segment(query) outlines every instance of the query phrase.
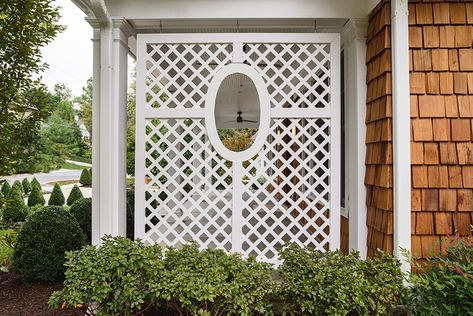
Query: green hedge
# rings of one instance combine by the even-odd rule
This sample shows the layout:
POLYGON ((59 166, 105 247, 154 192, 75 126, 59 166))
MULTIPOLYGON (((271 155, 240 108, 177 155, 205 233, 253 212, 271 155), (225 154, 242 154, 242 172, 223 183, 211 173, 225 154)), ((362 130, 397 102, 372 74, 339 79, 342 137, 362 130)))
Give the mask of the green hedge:
POLYGON ((365 261, 360 259, 356 253, 345 256, 338 252, 329 252, 325 254, 290 246, 280 253, 285 262, 278 270, 279 278, 272 280, 273 271, 269 265, 251 259, 243 259, 239 254, 228 254, 221 250, 199 250, 195 244, 187 245, 178 250, 172 248, 163 253, 157 245, 145 247, 141 241, 133 241, 120 237, 114 238, 106 237, 101 247, 89 246, 79 251, 68 253, 66 278, 63 289, 51 295, 49 303, 51 308, 86 306, 98 302, 98 315, 135 315, 148 308, 154 309, 158 315, 166 312, 182 315, 267 315, 283 313, 287 315, 352 315, 385 314, 389 306, 398 302, 404 292, 400 263, 391 256, 381 253, 376 258, 365 261))
POLYGON ((32 188, 30 183, 27 178, 25 178, 22 180, 22 184, 23 190, 25 194, 29 194, 31 192, 32 188))

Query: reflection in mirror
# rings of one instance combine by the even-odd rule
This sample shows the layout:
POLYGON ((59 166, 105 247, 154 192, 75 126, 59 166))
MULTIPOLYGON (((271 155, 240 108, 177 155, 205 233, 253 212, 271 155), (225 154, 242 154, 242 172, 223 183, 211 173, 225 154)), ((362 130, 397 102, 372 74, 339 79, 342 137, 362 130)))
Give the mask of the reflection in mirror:
POLYGON ((215 103, 215 117, 219 138, 227 149, 236 152, 241 152, 251 147, 256 137, 260 121, 260 103, 257 90, 255 85, 251 78, 241 73, 233 73, 225 78, 222 82, 218 90, 215 103))

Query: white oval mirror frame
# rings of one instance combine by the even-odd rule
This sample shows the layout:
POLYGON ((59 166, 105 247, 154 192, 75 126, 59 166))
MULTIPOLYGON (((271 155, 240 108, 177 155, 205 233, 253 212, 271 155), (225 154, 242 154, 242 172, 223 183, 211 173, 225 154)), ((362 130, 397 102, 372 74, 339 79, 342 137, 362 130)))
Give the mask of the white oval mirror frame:
POLYGON ((240 63, 233 63, 225 66, 216 73, 211 82, 208 89, 205 105, 205 122, 208 136, 211 143, 217 152, 225 159, 235 162, 242 162, 250 159, 256 155, 263 146, 269 133, 270 125, 270 103, 269 96, 265 82, 259 73, 254 69, 248 65, 240 63), (224 146, 218 134, 215 116, 215 111, 217 95, 219 89, 224 79, 234 73, 239 73, 248 76, 253 82, 256 88, 259 97, 260 117, 257 135, 252 145, 246 150, 239 152, 235 152, 224 146))

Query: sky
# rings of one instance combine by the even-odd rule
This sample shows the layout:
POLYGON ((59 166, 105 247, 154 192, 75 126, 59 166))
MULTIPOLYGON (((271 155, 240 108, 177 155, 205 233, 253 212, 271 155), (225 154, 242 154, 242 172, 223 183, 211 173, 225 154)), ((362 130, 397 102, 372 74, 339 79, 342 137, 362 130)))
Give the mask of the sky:
POLYGON ((93 54, 92 47, 92 27, 84 20, 85 14, 69 0, 54 0, 55 4, 61 7, 60 11, 62 18, 60 23, 68 28, 63 33, 59 34, 55 40, 42 50, 43 62, 49 63, 49 68, 43 73, 42 80, 48 87, 51 91, 56 83, 64 83, 71 89, 74 96, 79 96, 82 92, 82 88, 86 83, 87 79, 92 76, 92 58, 93 54))

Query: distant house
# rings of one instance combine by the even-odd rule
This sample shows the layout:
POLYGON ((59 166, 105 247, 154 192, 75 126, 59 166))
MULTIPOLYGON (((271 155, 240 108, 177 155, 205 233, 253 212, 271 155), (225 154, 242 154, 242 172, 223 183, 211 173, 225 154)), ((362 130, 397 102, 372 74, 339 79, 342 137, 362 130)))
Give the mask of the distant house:
POLYGON ((354 0, 232 0, 212 1, 202 0, 150 1, 72 0, 88 15, 87 20, 93 27, 94 54, 93 233, 95 244, 104 234, 124 235, 126 227, 126 156, 127 56, 136 57, 136 158, 135 235, 147 242, 175 246, 193 239, 203 247, 216 247, 255 256, 260 260, 278 263, 277 252, 287 241, 325 251, 332 249, 358 250, 363 257, 373 255, 377 247, 400 256, 401 247, 423 257, 442 250, 442 239, 453 234, 470 237, 473 218, 473 3, 460 1, 354 0), (259 128, 253 144, 243 152, 232 152, 221 143, 216 128, 259 128))
POLYGON ((75 114, 74 119, 77 125, 78 126, 82 136, 82 139, 87 142, 91 140, 90 133, 85 125, 80 119, 78 115, 76 115, 75 114))

